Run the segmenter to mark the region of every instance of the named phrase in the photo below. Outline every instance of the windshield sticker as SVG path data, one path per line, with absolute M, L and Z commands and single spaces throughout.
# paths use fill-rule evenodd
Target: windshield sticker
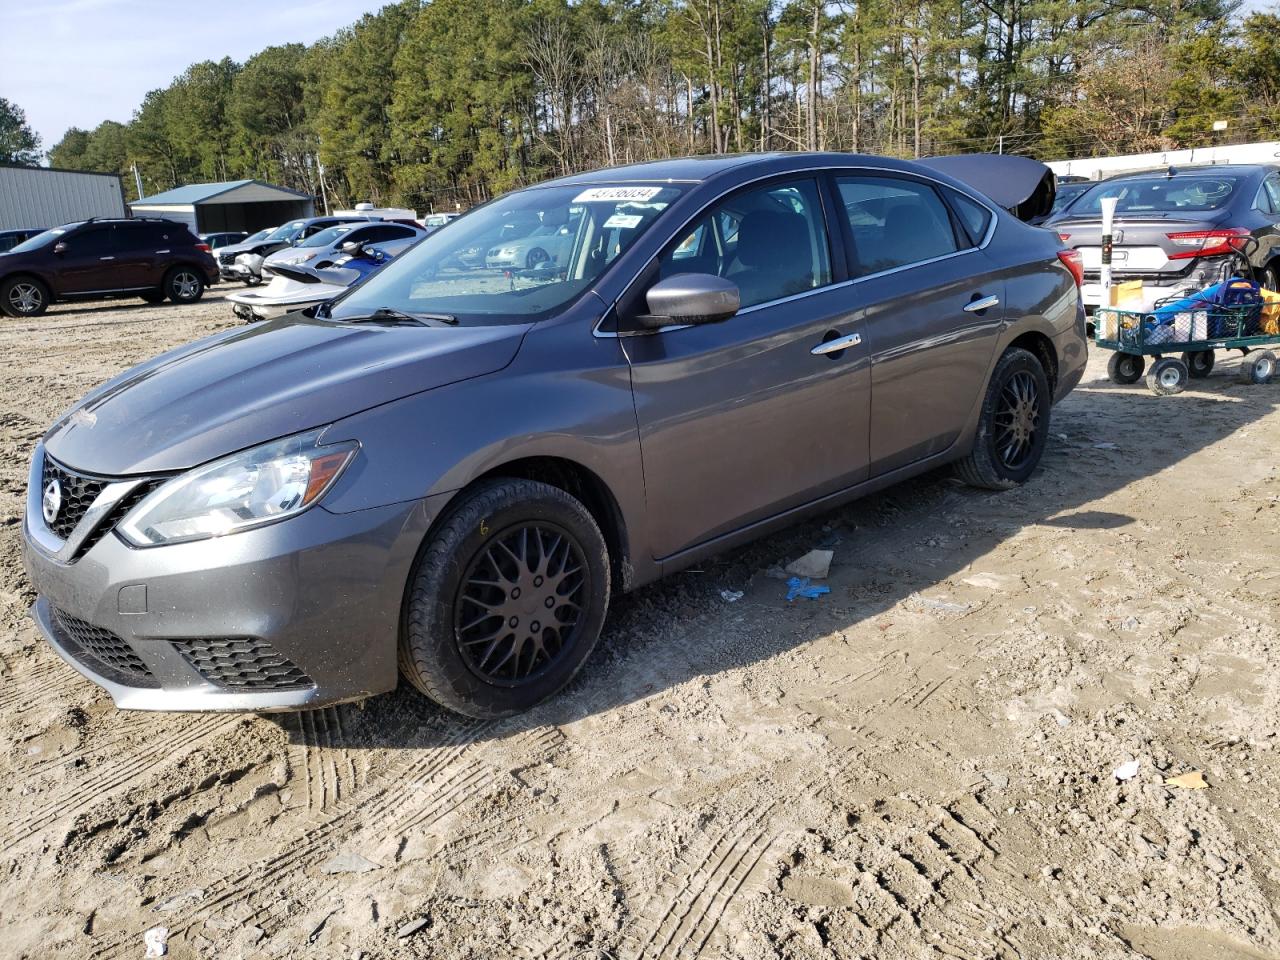
M 632 215 L 615 213 L 606 220 L 603 225 L 604 229 L 614 228 L 623 229 L 633 229 L 639 225 L 644 218 L 640 215 Z
M 587 189 L 574 198 L 573 203 L 602 202 L 625 202 L 630 201 L 643 202 L 651 199 L 662 192 L 663 187 L 604 187 Z

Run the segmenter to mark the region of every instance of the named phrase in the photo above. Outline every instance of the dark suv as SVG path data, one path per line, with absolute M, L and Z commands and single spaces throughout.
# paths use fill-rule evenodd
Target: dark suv
M 163 219 L 91 220 L 51 228 L 0 255 L 0 309 L 10 317 L 30 317 L 42 314 L 52 302 L 120 295 L 138 295 L 150 303 L 160 303 L 167 297 L 177 304 L 199 301 L 207 284 L 217 283 L 218 271 L 208 246 L 197 239 L 184 225 Z

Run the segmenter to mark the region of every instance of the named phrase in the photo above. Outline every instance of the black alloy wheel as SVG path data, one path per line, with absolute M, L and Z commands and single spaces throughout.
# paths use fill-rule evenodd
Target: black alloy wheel
M 458 648 L 468 667 L 487 683 L 510 687 L 530 682 L 555 663 L 565 650 L 574 648 L 581 625 L 586 563 L 582 548 L 567 530 L 547 522 L 520 523 L 494 536 L 470 564 L 455 598 L 454 623 Z
M 995 430 L 995 446 L 1001 465 L 1012 473 L 1023 469 L 1033 454 L 1041 417 L 1042 399 L 1038 383 L 1028 370 L 1016 373 L 1004 384 L 994 418 Z
M 967 456 L 957 462 L 956 469 L 960 479 L 975 487 L 998 490 L 1009 489 L 1029 480 L 1041 458 L 1048 439 L 1052 399 L 1050 383 L 1040 358 L 1026 349 L 1011 347 L 999 358 L 992 374 L 979 415 L 972 448 Z
M 495 478 L 461 493 L 424 543 L 407 587 L 399 648 L 400 672 L 417 690 L 444 707 L 475 718 L 499 718 L 530 709 L 567 685 L 587 660 L 602 630 L 609 603 L 611 581 L 609 552 L 599 524 L 583 502 L 560 487 L 524 478 Z

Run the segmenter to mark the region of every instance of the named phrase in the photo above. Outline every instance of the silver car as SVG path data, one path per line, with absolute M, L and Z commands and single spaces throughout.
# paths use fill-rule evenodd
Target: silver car
M 305 265 L 320 268 L 331 266 L 342 254 L 342 248 L 346 243 L 375 244 L 390 241 L 416 240 L 427 235 L 420 227 L 399 223 L 367 222 L 348 222 L 335 225 L 297 241 L 294 245 L 276 251 L 263 258 L 263 269 L 268 271 L 276 264 L 295 266 Z
M 161 710 L 288 710 L 368 697 L 406 682 L 436 703 L 476 718 L 526 711 L 564 687 L 587 661 L 615 597 L 769 532 L 947 463 L 973 486 L 1005 490 L 1033 477 L 1049 436 L 1052 407 L 1079 382 L 1086 360 L 1079 255 L 1016 217 L 1044 214 L 1054 191 L 1046 167 L 1018 157 L 987 157 L 977 170 L 862 156 L 793 153 L 683 159 L 575 175 L 500 197 L 428 237 L 315 313 L 229 329 L 146 362 L 99 387 L 54 423 L 35 448 L 22 536 L 37 625 L 57 652 L 126 708 Z M 467 268 L 458 254 L 517 219 L 564 224 L 579 217 L 558 269 L 501 274 Z

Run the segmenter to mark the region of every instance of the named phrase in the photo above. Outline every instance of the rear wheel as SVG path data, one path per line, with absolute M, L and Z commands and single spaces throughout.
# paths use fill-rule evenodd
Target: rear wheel
M 993 373 L 980 413 L 977 433 L 971 453 L 957 463 L 957 472 L 961 479 L 973 486 L 988 489 L 1010 489 L 1028 479 L 1040 461 L 1047 438 L 1050 419 L 1051 395 L 1047 376 L 1039 359 L 1027 350 L 1012 347 L 999 360 Z
M 1145 368 L 1145 361 L 1142 356 L 1115 352 L 1108 361 L 1108 376 L 1114 383 L 1123 385 L 1135 383 L 1140 379 Z
M 178 304 L 197 302 L 202 296 L 205 284 L 204 279 L 195 268 L 187 267 L 174 267 L 166 276 L 163 289 L 173 303 Z
M 1275 292 L 1280 292 L 1280 271 L 1275 262 L 1272 262 L 1258 272 L 1258 281 L 1260 286 L 1268 290 Z
M 1262 384 L 1269 383 L 1276 373 L 1277 363 L 1276 355 L 1271 350 L 1254 350 L 1244 357 L 1240 367 L 1239 378 L 1243 383 Z
M 509 479 L 484 484 L 463 499 L 425 545 L 411 579 L 399 649 L 400 671 L 415 688 L 445 707 L 468 716 L 493 719 L 527 710 L 563 689 L 581 667 L 599 637 L 609 602 L 609 558 L 602 533 L 588 510 L 564 490 L 539 482 Z
M 1200 351 L 1183 353 L 1182 360 L 1187 367 L 1191 378 L 1200 379 L 1208 377 L 1214 367 L 1215 361 L 1215 355 L 1213 349 Z
M 1188 366 L 1180 359 L 1169 357 L 1162 357 L 1154 363 L 1146 375 L 1146 382 L 1149 389 L 1158 396 L 1174 395 L 1183 391 L 1186 387 L 1189 377 Z
M 19 318 L 39 316 L 45 312 L 50 302 L 50 292 L 43 282 L 33 277 L 15 277 L 0 284 L 0 309 L 10 317 Z

